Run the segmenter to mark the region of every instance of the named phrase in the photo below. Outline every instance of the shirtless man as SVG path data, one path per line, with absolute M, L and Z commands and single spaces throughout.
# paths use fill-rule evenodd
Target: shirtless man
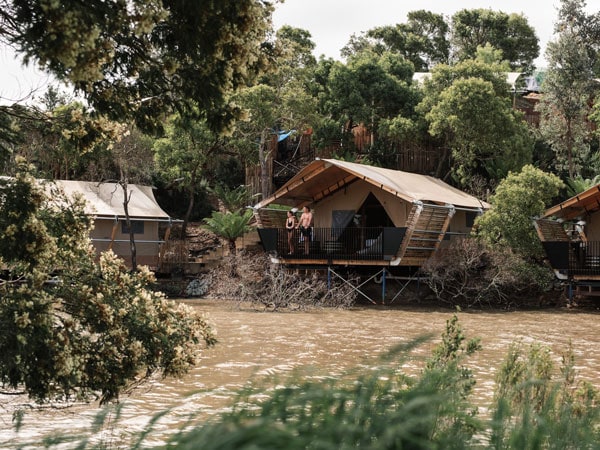
M 297 226 L 299 229 L 303 237 L 305 250 L 305 255 L 309 254 L 310 247 L 310 243 L 312 240 L 312 228 L 313 216 L 311 211 L 309 207 L 303 206 L 303 211 Z

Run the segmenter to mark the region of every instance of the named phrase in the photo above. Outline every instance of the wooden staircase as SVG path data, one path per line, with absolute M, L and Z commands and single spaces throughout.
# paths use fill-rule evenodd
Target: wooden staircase
M 398 254 L 401 259 L 400 264 L 404 266 L 420 266 L 436 252 L 440 245 L 444 237 L 455 211 L 452 206 L 447 206 L 424 204 L 420 202 L 415 202 L 407 220 L 407 230 Z

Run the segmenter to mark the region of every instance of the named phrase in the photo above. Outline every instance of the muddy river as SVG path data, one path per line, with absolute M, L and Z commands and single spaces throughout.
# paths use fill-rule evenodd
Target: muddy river
M 215 347 L 204 351 L 198 365 L 182 379 L 154 380 L 121 399 L 121 417 L 116 421 L 114 413 L 108 416 L 107 423 L 93 435 L 110 448 L 126 448 L 131 435 L 144 429 L 157 413 L 169 410 L 154 425 L 146 445 L 161 444 L 167 435 L 180 427 L 191 414 L 199 420 L 205 420 L 228 408 L 237 390 L 253 378 L 268 375 L 284 375 L 297 368 L 307 366 L 323 374 L 335 374 L 375 358 L 395 344 L 403 343 L 425 334 L 433 335 L 432 339 L 418 348 L 407 362 L 405 371 L 419 370 L 423 357 L 428 356 L 438 340 L 452 312 L 448 310 L 421 309 L 408 307 L 363 307 L 350 310 L 322 310 L 310 312 L 270 313 L 238 308 L 234 303 L 205 300 L 188 302 L 205 313 L 216 330 L 219 342 Z M 511 342 L 520 341 L 525 343 L 540 342 L 551 347 L 557 362 L 572 341 L 579 376 L 600 387 L 600 313 L 584 310 L 558 310 L 503 312 L 459 312 L 460 322 L 467 337 L 480 337 L 483 350 L 469 360 L 477 380 L 474 400 L 483 414 L 491 401 L 495 372 L 504 358 Z M 18 444 L 39 442 L 42 437 L 55 433 L 69 434 L 86 433 L 94 417 L 99 411 L 97 405 L 72 405 L 69 409 L 55 406 L 42 409 L 30 409 L 25 398 L 0 395 L 0 448 L 13 448 Z M 19 432 L 13 431 L 12 414 L 16 407 L 24 410 L 23 425 Z

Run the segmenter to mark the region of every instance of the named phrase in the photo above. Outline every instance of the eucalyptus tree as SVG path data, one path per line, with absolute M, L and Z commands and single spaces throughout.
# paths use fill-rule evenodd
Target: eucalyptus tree
M 483 47 L 488 43 L 497 49 L 502 51 L 503 57 L 509 64 L 510 70 L 516 71 L 531 72 L 534 68 L 533 64 L 540 52 L 539 41 L 534 30 L 523 15 L 514 13 L 509 14 L 499 11 L 494 11 L 490 9 L 463 9 L 452 16 L 451 34 L 452 52 L 452 57 L 460 61 L 475 58 L 478 47 Z
M 399 23 L 395 25 L 378 27 L 369 30 L 359 36 L 353 35 L 348 43 L 342 50 L 342 56 L 349 57 L 370 48 L 377 53 L 390 52 L 399 54 L 412 63 L 415 71 L 428 71 L 438 63 L 449 63 L 450 50 L 449 31 L 449 25 L 443 15 L 424 10 L 418 10 L 408 12 L 406 23 Z
M 593 72 L 596 77 L 600 77 L 600 11 L 590 14 L 586 13 L 586 0 L 561 0 L 558 15 L 558 19 L 555 25 L 555 32 L 560 33 L 567 29 L 575 33 L 579 36 L 584 47 L 593 66 Z
M 588 117 L 592 111 L 590 106 L 593 93 L 591 63 L 583 46 L 581 39 L 573 33 L 565 30 L 559 34 L 557 41 L 549 43 L 547 49 L 548 66 L 542 86 L 544 94 L 537 107 L 540 114 L 540 126 L 539 130 L 542 138 L 550 145 L 555 155 L 554 170 L 566 172 L 572 178 L 581 173 L 583 166 L 589 155 L 591 132 L 588 121 Z
M 129 205 L 131 197 L 130 184 L 139 183 L 146 184 L 150 181 L 153 170 L 153 162 L 152 143 L 151 139 L 136 128 L 121 126 L 122 133 L 109 147 L 108 155 L 113 166 L 116 176 L 111 179 L 110 175 L 103 176 L 102 181 L 114 181 L 123 192 L 123 206 L 125 221 L 129 236 L 132 271 L 137 271 L 137 248 L 134 231 L 129 212 Z
M 600 43 L 600 28 L 594 45 L 590 40 L 592 35 L 582 9 L 586 3 L 578 0 L 564 0 L 560 9 L 558 21 L 556 25 L 557 39 L 548 44 L 546 54 L 548 62 L 548 67 L 542 86 L 544 94 L 538 106 L 540 113 L 540 135 L 552 148 L 555 154 L 555 170 L 566 172 L 571 179 L 580 174 L 589 157 L 592 132 L 589 122 L 594 97 L 599 91 L 594 72 L 595 56 Z
M 429 134 L 440 140 L 442 150 L 436 176 L 444 179 L 450 174 L 459 185 L 473 189 L 480 183 L 477 189 L 483 193 L 511 170 L 518 170 L 531 159 L 533 144 L 526 125 L 519 113 L 512 109 L 510 93 L 505 74 L 506 66 L 498 63 L 487 64 L 479 60 L 468 60 L 454 66 L 440 65 L 433 70 L 431 79 L 425 82 L 423 89 L 423 98 L 417 109 L 427 121 Z
M 239 152 L 243 160 L 249 164 L 259 163 L 261 172 L 261 193 L 264 198 L 272 193 L 271 178 L 267 164 L 272 140 L 279 130 L 302 130 L 316 120 L 316 99 L 310 91 L 311 74 L 316 64 L 312 52 L 314 45 L 307 31 L 290 27 L 284 27 L 277 32 L 273 46 L 271 66 L 261 78 L 259 83 L 238 91 L 231 96 L 231 100 L 242 112 L 242 118 L 236 122 L 228 143 Z

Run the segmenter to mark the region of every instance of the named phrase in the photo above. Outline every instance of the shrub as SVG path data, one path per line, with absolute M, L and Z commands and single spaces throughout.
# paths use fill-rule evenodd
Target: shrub
M 213 296 L 228 299 L 235 299 L 241 302 L 249 302 L 255 305 L 274 311 L 282 309 L 295 310 L 300 310 L 312 307 L 332 307 L 347 308 L 353 306 L 356 300 L 356 292 L 349 286 L 340 282 L 331 283 L 329 287 L 324 279 L 315 272 L 309 275 L 297 273 L 279 265 L 272 264 L 268 256 L 262 252 L 257 254 L 245 251 L 224 259 L 222 266 L 213 274 L 210 292 Z M 232 275 L 231 266 L 237 267 L 236 273 Z
M 492 207 L 477 219 L 475 226 L 476 233 L 483 241 L 495 248 L 500 247 L 507 248 L 523 258 L 530 259 L 541 259 L 544 254 L 540 241 L 535 231 L 532 219 L 541 216 L 546 208 L 555 198 L 564 184 L 556 175 L 546 173 L 528 164 L 518 173 L 511 173 L 501 181 L 490 199 Z
M 211 345 L 216 341 L 205 319 L 185 306 L 167 301 L 161 293 L 149 289 L 154 277 L 145 267 L 133 273 L 111 252 L 102 254 L 98 261 L 89 239 L 89 220 L 85 216 L 82 203 L 71 199 L 56 190 L 49 197 L 32 177 L 23 171 L 14 180 L 5 180 L 0 187 L 0 262 L 6 270 L 0 285 L 0 381 L 4 387 L 22 389 L 32 398 L 41 402 L 52 399 L 84 399 L 97 395 L 105 402 L 117 398 L 126 386 L 157 372 L 167 375 L 180 375 L 193 365 L 201 342 Z
M 453 242 L 448 248 L 438 251 L 423 267 L 423 271 L 428 275 L 427 282 L 435 297 L 445 303 L 467 307 L 481 306 L 492 307 L 508 307 L 521 305 L 547 291 L 551 286 L 553 277 L 548 268 L 525 261 L 507 248 L 493 248 L 473 238 L 466 238 Z
M 562 363 L 558 371 L 551 357 L 550 348 L 535 342 L 527 348 L 520 343 L 513 343 L 496 377 L 497 385 L 491 427 L 490 443 L 493 448 L 597 449 L 600 441 L 600 431 L 597 425 L 600 421 L 600 407 L 598 391 L 588 383 L 578 381 L 572 350 L 569 348 L 562 358 Z

